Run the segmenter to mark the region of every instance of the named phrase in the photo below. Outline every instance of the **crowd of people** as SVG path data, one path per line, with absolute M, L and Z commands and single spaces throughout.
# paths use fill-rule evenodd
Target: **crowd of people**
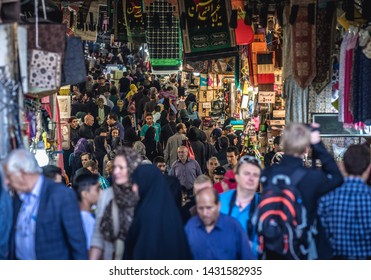
M 366 183 L 370 173 L 370 149 L 363 145 L 352 145 L 344 155 L 344 173 L 340 172 L 337 164 L 321 142 L 320 133 L 316 124 L 310 128 L 302 124 L 288 124 L 281 137 L 275 137 L 275 150 L 266 155 L 264 164 L 253 155 L 243 154 L 241 131 L 235 131 L 228 121 L 222 126 L 212 121 L 205 127 L 197 112 L 197 101 L 194 95 L 183 96 L 175 76 L 162 86 L 155 75 L 138 75 L 129 71 L 125 72 L 117 85 L 111 79 L 110 74 L 87 78 L 86 82 L 71 88 L 73 117 L 69 118 L 71 149 L 64 152 L 65 172 L 54 166 L 39 167 L 33 155 L 26 150 L 13 150 L 4 163 L 3 174 L 4 183 L 0 195 L 0 259 L 19 259 L 23 260 L 42 259 L 193 259 L 200 260 L 223 259 L 295 259 L 289 246 L 291 241 L 309 246 L 302 248 L 301 259 L 371 259 L 371 189 Z M 281 252 L 269 239 L 273 218 L 264 223 L 265 215 L 257 216 L 278 179 L 294 184 L 300 196 L 300 204 L 305 211 L 302 217 L 306 224 L 303 230 L 314 242 L 295 240 L 296 235 L 285 243 Z M 313 163 L 320 159 L 321 167 L 303 167 L 303 159 L 310 149 Z M 254 223 L 254 217 L 258 217 L 258 222 Z

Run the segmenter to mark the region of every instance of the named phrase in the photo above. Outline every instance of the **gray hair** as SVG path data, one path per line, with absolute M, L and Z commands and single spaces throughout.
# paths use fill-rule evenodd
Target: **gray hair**
M 202 184 L 208 182 L 210 182 L 212 186 L 213 184 L 211 178 L 206 175 L 202 174 L 200 175 L 195 179 L 194 184 Z
M 144 144 L 140 141 L 136 141 L 133 146 L 133 150 L 137 152 L 138 154 L 142 156 L 146 156 L 146 148 Z
M 31 174 L 34 173 L 41 174 L 43 169 L 39 166 L 37 161 L 32 153 L 24 149 L 16 149 L 11 152 L 8 156 L 5 161 L 5 165 L 9 173 L 10 172 L 14 173 L 18 173 L 21 171 Z

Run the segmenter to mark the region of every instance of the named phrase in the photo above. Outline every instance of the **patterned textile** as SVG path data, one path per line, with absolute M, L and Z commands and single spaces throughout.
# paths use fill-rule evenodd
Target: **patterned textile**
M 330 84 L 325 87 L 321 93 L 322 94 L 318 94 L 311 88 L 309 92 L 309 113 L 336 113 L 337 111 L 332 105 L 332 85 Z
M 358 178 L 346 178 L 343 185 L 321 198 L 318 209 L 318 213 L 326 232 L 329 241 L 333 250 L 333 255 L 353 259 L 364 259 L 371 256 L 371 238 L 370 234 L 371 230 L 371 189 L 366 185 L 362 179 Z
M 105 240 L 113 242 L 117 239 L 125 240 L 133 219 L 134 213 L 134 209 L 138 201 L 138 197 L 132 190 L 132 185 L 129 181 L 126 185 L 118 185 L 114 183 L 112 186 L 114 194 L 114 199 L 119 209 L 119 219 L 120 229 L 117 237 L 114 233 L 114 229 L 112 213 L 112 205 L 113 201 L 110 201 L 105 210 L 102 218 L 100 226 L 100 230 Z M 141 159 L 139 155 L 134 150 L 124 147 L 118 154 L 126 159 L 127 163 L 127 168 L 128 176 L 131 176 L 134 171 L 139 165 L 141 163 Z
M 29 77 L 30 77 L 29 84 L 32 87 L 41 88 L 49 90 L 53 90 L 60 86 L 61 82 L 61 54 L 57 53 L 35 50 L 31 50 L 30 72 Z
M 281 95 L 285 98 L 286 110 L 286 123 L 292 122 L 307 123 L 308 121 L 308 97 L 309 91 L 308 87 L 303 89 L 299 85 L 293 77 L 290 77 L 285 80 L 283 90 L 283 94 Z
M 316 29 L 317 35 L 316 68 L 316 76 L 313 81 L 312 85 L 315 91 L 319 94 L 323 90 L 325 86 L 329 84 L 331 80 L 332 64 L 331 65 L 332 51 L 333 33 L 335 22 L 335 18 L 333 14 L 329 15 L 326 8 L 317 10 L 317 20 L 316 24 L 317 30 Z
M 316 28 L 315 24 L 309 24 L 308 4 L 317 2 L 313 0 L 293 0 L 291 5 L 299 5 L 297 17 L 292 29 L 292 43 L 291 41 L 293 60 L 293 75 L 301 88 L 304 89 L 311 84 L 316 75 Z
M 148 44 L 152 67 L 156 70 L 178 70 L 181 63 L 181 46 L 179 29 L 180 30 L 178 14 L 178 7 L 176 1 L 166 0 L 144 0 L 144 7 L 147 19 L 147 24 L 145 33 L 146 35 L 146 40 Z

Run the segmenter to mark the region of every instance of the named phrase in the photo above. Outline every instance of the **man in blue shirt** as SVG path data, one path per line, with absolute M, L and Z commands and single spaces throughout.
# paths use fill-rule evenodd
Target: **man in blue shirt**
M 196 196 L 197 210 L 198 216 L 193 217 L 187 224 L 185 228 L 192 254 L 194 259 L 199 260 L 220 260 L 255 259 L 248 241 L 247 236 L 240 225 L 235 219 L 223 214 L 219 213 L 220 207 L 219 197 L 216 190 L 212 188 L 206 188 L 199 191 Z
M 11 233 L 9 250 L 11 259 L 32 260 L 48 260 L 87 259 L 86 243 L 77 199 L 74 191 L 61 184 L 57 184 L 41 175 L 41 169 L 38 165 L 34 155 L 27 151 L 22 149 L 18 149 L 11 152 L 6 160 L 4 171 L 5 171 L 5 181 L 11 188 L 14 192 L 13 203 L 13 225 Z
M 345 180 L 342 186 L 321 197 L 318 209 L 318 213 L 332 249 L 333 259 L 371 259 L 371 188 L 365 183 L 369 176 L 371 167 L 370 164 L 370 152 L 369 148 L 363 145 L 353 145 L 348 148 L 344 155 L 344 166 L 348 175 Z
M 11 198 L 7 190 L 2 186 L 1 181 L 1 177 L 0 180 L 0 234 L 0 260 L 8 259 L 9 255 L 9 250 L 8 246 L 10 233 L 12 224 L 12 211 Z

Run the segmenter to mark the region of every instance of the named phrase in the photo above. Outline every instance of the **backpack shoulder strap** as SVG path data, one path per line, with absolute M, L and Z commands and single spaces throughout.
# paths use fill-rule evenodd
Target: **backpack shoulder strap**
M 229 211 L 228 215 L 231 216 L 232 210 L 235 204 L 236 200 L 236 195 L 237 191 L 235 189 L 234 191 L 229 202 Z
M 291 179 L 291 183 L 293 186 L 297 186 L 297 185 L 303 178 L 306 174 L 307 173 L 305 169 L 303 168 L 299 168 L 295 170 L 290 177 Z

